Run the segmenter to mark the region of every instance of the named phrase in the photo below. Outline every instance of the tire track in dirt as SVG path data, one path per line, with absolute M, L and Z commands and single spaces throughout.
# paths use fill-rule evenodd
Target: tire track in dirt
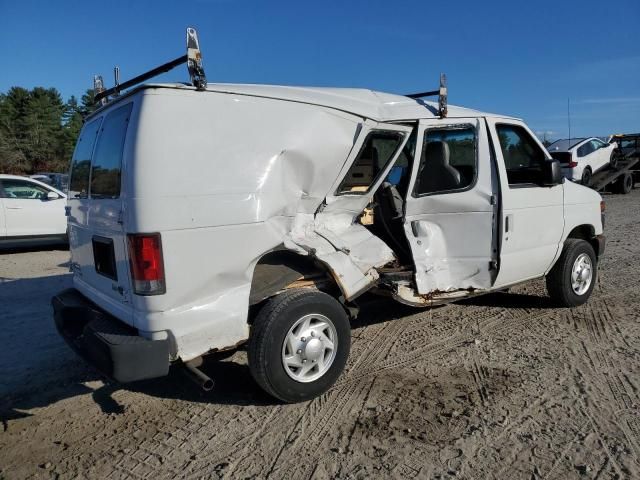
M 311 460 L 322 454 L 321 445 L 337 423 L 341 422 L 345 414 L 352 411 L 362 411 L 362 406 L 356 408 L 358 404 L 364 404 L 371 389 L 372 382 L 371 378 L 346 384 L 340 388 L 333 388 L 330 392 L 311 402 L 311 407 L 303 417 L 300 432 L 296 439 L 288 449 L 281 450 L 271 466 L 266 478 L 276 474 L 279 478 L 308 477 L 315 463 L 314 461 L 300 462 L 300 458 Z M 400 320 L 391 320 L 384 328 L 379 330 L 376 336 L 353 363 L 349 371 L 366 368 L 384 359 L 395 344 L 400 334 L 406 327 L 407 323 Z M 387 344 L 374 341 L 383 333 L 386 338 L 395 339 Z
M 614 423 L 619 427 L 635 455 L 637 460 L 640 456 L 640 420 L 637 409 L 638 396 L 629 392 L 626 384 L 631 385 L 631 390 L 635 392 L 635 388 L 628 378 L 622 376 L 616 360 L 612 358 L 610 344 L 621 344 L 631 348 L 618 327 L 609 305 L 612 295 L 604 295 L 596 302 L 591 302 L 585 306 L 584 326 L 589 338 L 589 343 L 596 349 L 592 356 L 592 348 L 584 341 L 580 342 L 590 363 L 596 382 L 598 378 L 607 386 L 610 393 L 610 399 L 617 408 L 613 418 Z M 608 460 L 621 477 L 622 469 L 618 463 L 610 454 L 606 443 L 603 438 L 602 429 L 598 421 L 603 414 L 601 410 L 593 407 L 589 408 L 583 402 L 583 410 L 605 450 Z M 580 332 L 579 311 L 575 311 L 571 313 L 574 318 L 574 327 Z M 584 393 L 585 397 L 591 400 L 590 405 L 597 404 L 598 399 L 594 399 L 589 393 Z M 626 291 L 619 295 L 625 296 Z

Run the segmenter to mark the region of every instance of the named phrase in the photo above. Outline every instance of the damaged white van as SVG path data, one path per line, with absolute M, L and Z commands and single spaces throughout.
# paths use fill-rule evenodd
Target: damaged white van
M 186 55 L 175 60 L 188 61 L 194 84 L 145 84 L 122 93 L 129 81 L 97 96 L 109 100 L 86 120 L 72 158 L 68 202 L 69 236 L 74 287 L 52 298 L 57 329 L 74 349 L 112 379 L 125 382 L 166 375 L 172 362 L 183 364 L 208 387 L 211 381 L 197 368 L 203 354 L 236 349 L 246 343 L 251 374 L 265 391 L 286 402 L 303 401 L 325 392 L 341 374 L 350 350 L 350 318 L 357 313 L 356 299 L 366 291 L 386 295 L 404 304 L 425 307 L 506 288 L 531 279 L 546 277 L 550 296 L 561 306 L 572 307 L 586 302 L 595 286 L 598 258 L 604 253 L 603 204 L 596 191 L 562 180 L 560 168 L 523 122 L 514 118 L 446 105 L 446 88 L 407 97 L 358 89 L 206 84 L 196 43 Z M 439 94 L 439 104 L 421 100 L 428 94 Z

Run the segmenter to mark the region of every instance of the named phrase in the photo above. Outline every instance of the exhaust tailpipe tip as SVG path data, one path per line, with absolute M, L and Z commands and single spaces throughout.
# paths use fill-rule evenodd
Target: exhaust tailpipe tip
M 200 386 L 204 391 L 209 392 L 214 388 L 215 384 L 214 380 L 209 377 L 197 367 L 192 362 L 183 363 L 185 368 L 184 371 L 190 379 Z M 203 364 L 199 361 L 199 365 Z

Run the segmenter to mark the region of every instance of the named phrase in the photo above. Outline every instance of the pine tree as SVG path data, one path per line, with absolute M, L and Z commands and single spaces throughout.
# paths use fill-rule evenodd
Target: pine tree
M 26 123 L 29 133 L 25 146 L 25 154 L 31 165 L 31 171 L 37 171 L 46 170 L 57 165 L 64 154 L 64 135 L 62 123 L 62 118 L 64 107 L 61 96 L 55 88 L 47 89 L 40 87 L 36 87 L 30 93 Z
M 62 118 L 64 131 L 63 159 L 68 163 L 70 161 L 78 136 L 83 124 L 83 117 L 81 112 L 81 108 L 75 96 L 71 96 L 65 105 L 65 107 Z
M 82 106 L 80 108 L 80 112 L 84 118 L 97 109 L 96 101 L 94 100 L 95 96 L 95 91 L 92 89 L 87 89 L 85 93 L 81 99 Z
M 28 90 L 20 87 L 12 87 L 8 92 L 0 97 L 0 171 L 6 173 L 14 173 L 19 174 L 27 172 L 30 166 L 25 152 L 28 134 L 26 120 L 29 110 L 29 103 L 30 95 Z

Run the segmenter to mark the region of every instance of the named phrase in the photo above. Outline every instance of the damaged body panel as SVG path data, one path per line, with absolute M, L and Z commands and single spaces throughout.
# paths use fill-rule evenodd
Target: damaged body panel
M 250 339 L 254 309 L 292 288 L 331 292 L 346 312 L 353 308 L 352 301 L 370 288 L 413 306 L 427 306 L 497 289 L 526 277 L 544 276 L 558 258 L 568 233 L 563 227 L 563 184 L 544 185 L 536 178 L 512 185 L 532 170 L 518 130 L 499 132 L 502 124 L 525 128 L 516 120 L 449 106 L 447 118 L 439 118 L 437 104 L 367 90 L 225 85 L 209 85 L 202 91 L 180 85 L 149 85 L 127 94 L 97 110 L 87 119 L 77 151 L 86 156 L 72 163 L 72 191 L 95 166 L 91 145 L 83 147 L 84 138 L 100 143 L 104 133 L 95 127 L 125 102 L 131 113 L 122 124 L 122 158 L 118 172 L 119 194 L 102 199 L 86 185 L 69 199 L 71 254 L 75 290 L 146 340 L 167 342 L 171 360 L 189 361 L 211 351 L 226 350 Z M 105 258 L 117 266 L 110 277 L 98 270 L 93 248 L 97 235 L 114 248 L 101 247 Z M 136 278 L 135 254 L 147 255 L 151 247 L 158 256 L 140 266 L 162 264 L 152 272 L 158 279 Z M 147 249 L 136 253 L 132 237 L 146 236 Z M 136 288 L 157 282 L 163 287 L 151 293 L 136 293 Z M 596 198 L 583 198 L 572 204 L 594 203 Z M 599 236 L 603 229 L 597 224 L 590 231 Z M 543 242 L 535 241 L 537 231 L 544 231 Z
M 422 160 L 413 170 L 409 189 L 411 194 L 407 196 L 404 228 L 411 247 L 416 268 L 416 284 L 419 295 L 435 291 L 448 292 L 454 290 L 479 289 L 484 290 L 492 287 L 497 271 L 497 215 L 499 191 L 495 171 L 489 155 L 489 146 L 485 126 L 479 119 L 448 119 L 444 121 L 421 121 L 418 130 L 417 158 Z
M 373 196 L 391 169 L 406 143 L 412 128 L 392 125 L 382 125 L 367 121 L 331 190 L 315 215 L 297 215 L 288 240 L 329 267 L 346 300 L 351 300 L 373 286 L 379 277 L 376 269 L 395 261 L 397 257 L 391 248 L 356 220 L 368 204 L 373 201 Z

